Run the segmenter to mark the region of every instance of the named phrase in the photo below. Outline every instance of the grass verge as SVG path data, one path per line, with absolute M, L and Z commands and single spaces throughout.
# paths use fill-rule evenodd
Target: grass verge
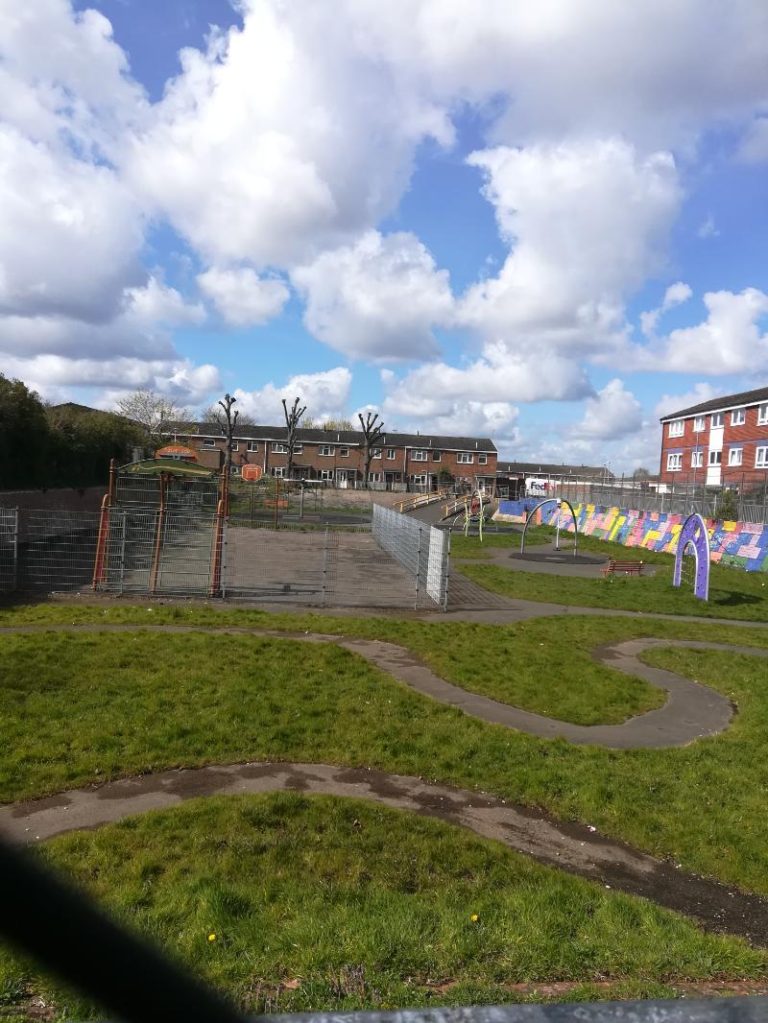
M 568 1001 L 601 997 L 655 997 L 675 994 L 676 981 L 768 977 L 768 953 L 731 938 L 706 935 L 683 918 L 647 903 L 541 866 L 496 844 L 443 823 L 351 800 L 278 794 L 269 796 L 218 797 L 56 839 L 40 852 L 129 924 L 182 960 L 193 972 L 227 992 L 247 1013 L 369 1009 L 450 1004 L 489 1004 L 526 999 L 515 986 L 559 981 Z M 75 1020 L 95 1015 L 96 1008 L 53 986 L 0 950 L 0 1015 L 24 1006 L 35 993 L 54 1005 L 57 1016 Z
M 693 870 L 761 892 L 768 891 L 768 820 L 756 805 L 768 787 L 768 763 L 763 755 L 768 713 L 764 661 L 730 654 L 710 683 L 734 700 L 740 711 L 725 734 L 674 750 L 616 751 L 540 739 L 484 723 L 407 690 L 350 653 L 331 645 L 316 647 L 266 637 L 139 634 L 116 635 L 54 634 L 2 637 L 4 742 L 0 750 L 0 798 L 10 800 L 164 768 L 246 760 L 299 760 L 372 767 L 485 790 L 511 800 L 546 808 L 562 819 L 579 819 L 656 855 L 667 856 Z M 712 626 L 647 620 L 577 619 L 528 621 L 505 629 L 466 624 L 460 639 L 480 649 L 497 641 L 527 643 L 547 664 L 548 647 L 560 642 L 572 657 L 559 673 L 573 675 L 592 644 L 649 635 L 713 638 Z M 185 620 L 267 624 L 370 635 L 440 652 L 461 631 L 456 624 L 429 625 L 419 622 L 191 610 Z M 768 630 L 719 629 L 715 636 L 723 641 L 768 645 Z M 702 818 L 702 806 L 717 805 L 716 816 Z M 147 615 L 143 608 L 120 608 L 120 614 Z M 175 608 L 159 609 L 178 622 Z

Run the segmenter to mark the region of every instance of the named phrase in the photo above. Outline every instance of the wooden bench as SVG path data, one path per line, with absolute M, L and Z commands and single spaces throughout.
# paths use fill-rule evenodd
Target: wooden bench
M 605 576 L 617 573 L 642 575 L 643 561 L 626 560 L 626 561 L 611 559 L 608 564 L 602 570 L 602 574 Z

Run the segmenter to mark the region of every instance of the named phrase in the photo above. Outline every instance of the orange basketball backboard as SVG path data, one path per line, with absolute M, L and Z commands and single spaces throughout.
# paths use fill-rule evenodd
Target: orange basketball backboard
M 263 476 L 263 470 L 261 466 L 254 464 L 244 464 L 241 469 L 241 478 L 246 481 L 257 481 Z

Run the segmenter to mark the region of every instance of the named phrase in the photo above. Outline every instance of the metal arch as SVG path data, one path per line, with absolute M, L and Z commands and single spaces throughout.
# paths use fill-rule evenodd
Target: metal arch
M 692 513 L 684 522 L 679 535 L 673 577 L 673 585 L 678 588 L 681 584 L 682 574 L 682 559 L 688 547 L 692 547 L 694 552 L 696 569 L 695 573 L 694 594 L 698 599 L 708 601 L 710 566 L 710 553 L 707 529 L 703 517 L 698 513 Z
M 537 504 L 528 515 L 525 523 L 521 540 L 521 546 L 520 550 L 521 554 L 525 554 L 525 537 L 528 526 L 532 518 L 541 507 L 550 503 L 555 503 L 560 507 L 566 504 L 571 513 L 574 524 L 574 545 L 573 549 L 574 559 L 577 555 L 578 539 L 578 527 L 577 520 L 573 507 L 569 501 L 565 499 L 555 498 L 550 498 L 542 501 Z M 559 541 L 560 525 L 558 520 L 556 539 L 556 548 L 559 548 Z

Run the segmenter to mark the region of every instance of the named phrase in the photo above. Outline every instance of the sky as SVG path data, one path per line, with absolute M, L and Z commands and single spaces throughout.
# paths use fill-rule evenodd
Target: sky
M 162 392 L 193 412 L 232 392 L 240 409 L 265 425 L 282 421 L 281 399 L 299 396 L 316 422 L 375 408 L 387 429 L 492 437 L 503 459 L 658 469 L 661 415 L 706 399 L 768 384 L 768 5 L 750 0 L 536 0 L 111 0 L 0 0 L 0 373 L 21 379 L 46 399 L 108 408 L 139 387 Z

